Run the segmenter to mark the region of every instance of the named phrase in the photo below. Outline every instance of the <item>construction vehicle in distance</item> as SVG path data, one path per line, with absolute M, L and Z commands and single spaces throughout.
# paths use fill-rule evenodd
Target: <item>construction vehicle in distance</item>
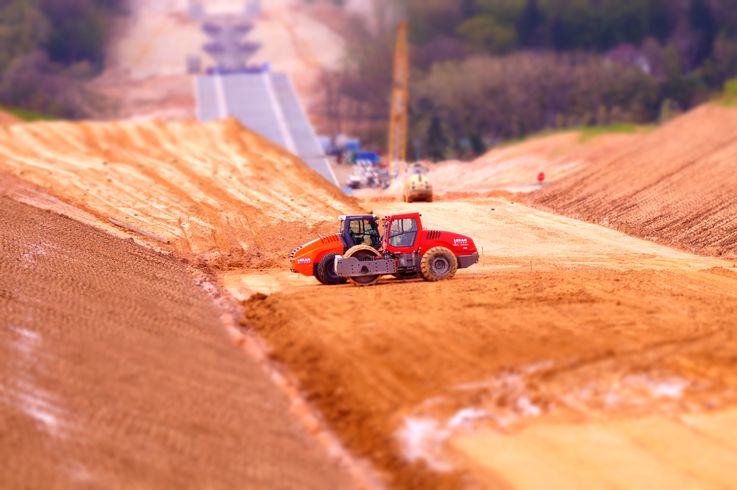
M 350 189 L 374 188 L 385 189 L 390 186 L 390 176 L 386 165 L 381 161 L 381 157 L 377 153 L 371 152 L 357 152 L 355 155 L 354 172 L 348 179 L 346 183 Z
M 379 218 L 372 215 L 340 216 L 341 229 L 339 233 L 321 237 L 293 250 L 290 255 L 290 271 L 308 276 L 315 276 L 321 283 L 329 285 L 342 284 L 349 281 L 359 286 L 373 285 L 384 275 L 393 275 L 399 278 L 413 278 L 419 276 L 428 281 L 438 281 L 452 278 L 458 269 L 467 268 L 478 262 L 479 254 L 473 241 L 470 237 L 450 232 L 430 230 L 424 230 L 419 212 L 385 217 L 383 221 L 383 236 L 380 232 Z
M 417 201 L 433 202 L 433 187 L 429 177 L 429 170 L 420 163 L 414 163 L 409 166 L 404 182 L 403 189 L 403 200 L 409 203 Z

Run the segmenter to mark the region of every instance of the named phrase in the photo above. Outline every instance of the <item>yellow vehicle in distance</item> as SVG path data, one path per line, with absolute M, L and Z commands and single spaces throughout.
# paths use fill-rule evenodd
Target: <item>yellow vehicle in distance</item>
M 403 200 L 408 203 L 418 201 L 433 202 L 433 187 L 429 177 L 429 170 L 420 163 L 414 163 L 409 166 L 406 174 L 403 189 Z

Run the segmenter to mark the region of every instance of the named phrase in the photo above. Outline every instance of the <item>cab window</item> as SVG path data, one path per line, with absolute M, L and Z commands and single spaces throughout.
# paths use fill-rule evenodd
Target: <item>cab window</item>
M 413 246 L 417 235 L 418 228 L 416 219 L 411 218 L 393 220 L 390 228 L 389 243 L 391 247 L 409 247 Z
M 378 231 L 374 222 L 367 220 L 355 220 L 350 222 L 350 231 L 352 240 L 354 245 L 368 245 L 378 249 L 380 245 L 380 239 Z

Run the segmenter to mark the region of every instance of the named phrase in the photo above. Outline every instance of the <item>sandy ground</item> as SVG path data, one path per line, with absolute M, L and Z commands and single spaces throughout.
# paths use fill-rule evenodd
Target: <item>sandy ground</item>
M 119 238 L 125 238 L 159 252 L 164 251 L 162 246 L 157 247 L 153 244 L 158 242 L 147 241 L 143 236 L 132 236 L 123 229 L 108 222 L 102 221 L 93 215 L 69 204 L 45 192 L 39 187 L 5 172 L 0 172 L 0 197 L 7 197 L 19 202 L 24 203 L 39 209 L 50 211 L 56 214 L 70 218 L 76 221 L 96 228 Z
M 493 150 L 472 162 L 448 162 L 430 166 L 432 170 L 430 177 L 439 194 L 472 192 L 481 193 L 502 190 L 514 192 L 529 192 L 539 189 L 538 174 L 545 173 L 545 184 L 551 184 L 579 170 L 585 169 L 589 163 L 616 152 L 625 145 L 637 138 L 637 134 L 610 134 L 587 140 L 581 132 L 572 131 L 563 133 L 536 137 L 522 143 L 509 145 Z
M 19 121 L 16 117 L 9 113 L 2 111 L 0 111 L 0 125 L 12 124 L 15 123 L 19 122 Z
M 205 291 L 207 277 L 197 278 L 179 259 L 157 253 L 65 217 L 0 196 L 0 433 L 0 488 L 282 488 L 286 489 L 352 487 L 352 481 L 290 412 L 290 401 L 274 384 L 260 363 L 234 348 L 225 334 L 224 312 Z
M 737 421 L 737 411 L 731 410 L 715 413 L 618 419 L 593 423 L 556 423 L 535 425 L 512 434 L 500 434 L 497 430 L 459 436 L 453 442 L 453 446 L 465 454 L 469 454 L 483 484 L 493 486 L 503 477 L 511 486 L 521 489 L 624 488 L 733 488 L 737 479 L 727 468 L 733 467 L 737 461 L 734 426 Z
M 376 288 L 322 287 L 308 279 L 248 274 L 240 283 L 232 273 L 225 283 L 243 297 L 246 290 L 271 292 L 268 297 L 257 295 L 247 301 L 244 328 L 257 330 L 272 348 L 272 356 L 290 369 L 351 450 L 390 474 L 390 486 L 401 488 L 515 487 L 520 488 L 587 488 L 601 484 L 615 488 L 695 487 L 718 488 L 737 484 L 731 468 L 737 460 L 737 446 L 730 437 L 737 382 L 733 361 L 737 348 L 732 327 L 737 320 L 737 264 L 683 253 L 607 229 L 499 200 L 414 205 L 373 203 L 381 214 L 419 208 L 427 224 L 471 235 L 483 251 L 482 264 L 459 273 L 454 281 L 435 284 L 386 280 Z
M 632 133 L 606 134 L 589 138 L 579 131 L 571 131 L 535 136 L 522 142 L 503 145 L 470 162 L 452 161 L 434 163 L 424 162 L 434 189 L 435 200 L 453 200 L 470 197 L 526 194 L 553 186 L 558 181 L 578 172 L 586 172 L 590 165 L 620 153 L 633 142 L 638 140 L 647 130 L 643 128 Z M 355 192 L 356 196 L 368 199 L 386 198 L 392 201 L 402 197 L 403 181 L 399 178 L 387 190 L 363 189 Z M 542 183 L 538 180 L 542 172 L 545 178 Z
M 634 235 L 705 254 L 736 256 L 737 252 L 737 202 L 734 198 L 737 180 L 734 163 L 737 156 L 737 109 L 708 104 L 678 118 L 656 130 L 645 134 L 616 151 L 593 159 L 587 170 L 576 173 L 532 195 L 532 202 L 571 216 L 603 224 Z
M 97 218 L 101 223 L 109 225 L 112 218 L 158 238 L 150 240 L 141 234 L 131 234 L 147 240 L 157 247 L 218 268 L 266 266 L 280 264 L 284 256 L 295 244 L 333 227 L 341 212 L 359 209 L 357 203 L 341 193 L 297 158 L 230 120 L 202 125 L 182 122 L 163 123 L 151 122 L 90 123 L 49 122 L 0 127 L 0 167 Z

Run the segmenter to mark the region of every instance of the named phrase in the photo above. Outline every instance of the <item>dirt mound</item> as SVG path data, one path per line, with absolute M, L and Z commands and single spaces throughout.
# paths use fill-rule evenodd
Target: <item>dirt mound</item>
M 667 415 L 735 405 L 734 355 L 737 348 L 730 332 L 737 315 L 734 278 L 704 278 L 670 272 L 591 269 L 537 272 L 522 268 L 514 271 L 500 271 L 484 276 L 461 275 L 452 281 L 435 284 L 389 280 L 374 288 L 360 289 L 348 286 L 332 288 L 328 300 L 322 288 L 304 288 L 248 301 L 246 325 L 256 327 L 274 349 L 274 356 L 292 370 L 349 447 L 392 475 L 392 488 L 468 488 L 468 476 L 453 471 L 453 456 L 443 452 L 443 439 L 481 423 L 503 432 L 514 431 L 532 419 L 537 421 L 558 419 L 575 421 L 659 413 Z M 356 318 L 355 311 L 367 304 L 382 305 L 367 316 Z M 499 479 L 483 488 L 508 488 Z M 508 450 L 504 445 L 477 452 Z
M 635 138 L 637 134 L 608 134 L 588 139 L 579 131 L 568 132 L 536 137 L 522 143 L 498 148 L 472 162 L 449 162 L 431 166 L 431 177 L 437 193 L 472 193 L 481 194 L 501 190 L 516 192 L 528 192 L 539 189 L 538 176 L 540 172 L 545 173 L 545 182 L 550 183 L 565 177 L 603 156 L 608 155 Z
M 15 123 L 20 122 L 20 120 L 16 117 L 9 113 L 0 110 L 0 125 L 14 124 Z
M 737 202 L 734 198 L 737 187 L 737 174 L 734 163 L 737 159 L 737 110 L 715 105 L 705 105 L 648 134 L 641 135 L 634 141 L 609 154 L 598 155 L 589 167 L 531 195 L 531 202 L 568 215 L 606 225 L 637 236 L 711 255 L 737 255 Z
M 291 248 L 320 232 L 332 230 L 338 215 L 359 209 L 356 201 L 345 196 L 297 158 L 261 137 L 245 129 L 233 120 L 206 124 L 187 122 L 155 122 L 87 123 L 51 122 L 17 125 L 0 128 L 0 168 L 35 184 L 61 199 L 107 222 L 113 219 L 155 236 L 156 245 L 169 241 L 165 248 L 221 268 L 280 265 Z
M 216 307 L 183 263 L 56 214 L 0 197 L 0 427 L 2 431 L 0 488 L 280 488 L 285 489 L 351 487 L 351 483 L 290 414 L 286 397 L 274 386 L 263 367 L 231 345 L 220 319 L 223 312 Z

